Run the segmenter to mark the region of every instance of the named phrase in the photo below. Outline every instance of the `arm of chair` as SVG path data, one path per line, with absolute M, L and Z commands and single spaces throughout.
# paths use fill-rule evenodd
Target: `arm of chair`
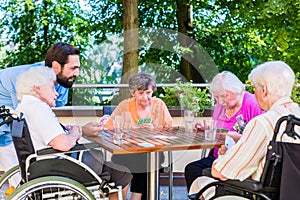
M 203 193 L 208 189 L 214 186 L 217 186 L 217 188 L 228 188 L 224 190 L 226 190 L 230 191 L 229 187 L 230 189 L 231 187 L 231 191 L 241 191 L 248 192 L 256 194 L 259 194 L 261 189 L 263 188 L 262 183 L 251 179 L 247 179 L 243 181 L 235 180 L 227 180 L 225 181 L 219 180 L 215 182 L 210 183 L 202 188 L 198 193 L 192 194 L 188 196 L 190 198 L 188 199 L 198 200 Z M 207 175 L 206 174 L 211 177 L 210 171 L 209 169 L 202 172 L 203 175 Z
M 75 152 L 91 149 L 98 148 L 102 147 L 97 143 L 87 143 L 85 144 L 76 144 L 73 148 L 72 147 L 69 151 L 65 152 L 54 149 L 51 147 L 43 149 L 37 151 L 37 155 L 42 156 L 40 155 L 45 155 L 59 153 L 66 153 Z
M 247 190 L 254 191 L 258 191 L 262 189 L 263 187 L 261 182 L 255 181 L 251 179 L 247 179 L 243 181 L 235 180 L 219 181 L 219 183 L 223 185 L 230 186 L 238 188 L 241 188 Z
M 243 181 L 235 180 L 228 180 L 224 181 L 218 180 L 220 184 L 230 186 L 232 186 L 244 188 L 248 190 L 257 191 L 261 189 L 262 189 L 262 184 L 261 182 L 250 179 L 247 179 Z M 203 169 L 202 174 L 204 176 L 212 177 L 211 172 L 211 168 L 205 168 L 207 169 Z

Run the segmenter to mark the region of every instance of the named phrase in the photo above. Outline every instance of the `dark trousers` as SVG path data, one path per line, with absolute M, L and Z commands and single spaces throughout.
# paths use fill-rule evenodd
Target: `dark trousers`
M 147 198 L 147 189 L 148 189 L 147 185 L 148 181 L 147 180 L 148 176 L 147 167 L 147 156 L 149 156 L 149 154 L 145 153 L 141 153 L 137 154 L 127 154 L 113 155 L 111 159 L 114 163 L 125 166 L 130 170 L 133 176 L 131 183 L 130 191 L 133 192 L 138 193 L 142 193 L 142 196 L 141 200 L 146 200 Z M 160 162 L 160 166 L 164 161 L 164 156 L 163 152 L 160 152 L 159 154 Z
M 186 165 L 184 173 L 185 173 L 185 177 L 188 191 L 189 191 L 192 184 L 195 179 L 203 175 L 202 174 L 203 169 L 207 168 L 211 168 L 213 162 L 216 158 L 212 155 L 209 155 L 209 156 L 196 161 L 192 162 L 187 165 Z

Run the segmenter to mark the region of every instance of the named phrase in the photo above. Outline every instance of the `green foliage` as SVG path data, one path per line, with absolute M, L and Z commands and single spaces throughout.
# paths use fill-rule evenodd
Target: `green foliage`
M 159 96 L 165 103 L 168 106 L 179 106 L 183 109 L 192 110 L 199 114 L 199 115 L 203 114 L 203 113 L 207 107 L 211 107 L 212 105 L 211 98 L 208 92 L 207 88 L 203 89 L 192 86 L 192 82 L 186 82 L 184 83 L 179 80 L 181 79 L 177 79 L 176 85 L 173 87 L 164 87 L 164 93 L 161 93 Z
M 84 30 L 88 24 L 88 20 L 84 18 L 86 12 L 80 9 L 79 0 L 43 0 L 39 1 L 31 0 L 2 0 L 0 6 L 0 11 L 3 15 L 0 24 L 0 35 L 4 34 L 6 36 L 6 40 L 14 44 L 14 48 L 6 51 L 2 60 L 0 60 L 0 65 L 4 68 L 17 65 L 32 63 L 43 60 L 47 49 L 53 44 L 59 41 L 67 42 L 80 47 L 83 52 L 86 46 L 88 46 L 88 32 Z
M 250 92 L 250 93 L 254 94 L 254 87 L 251 83 L 249 79 L 248 80 L 247 79 L 245 84 L 246 86 L 245 87 L 246 91 Z
M 193 3 L 194 16 L 195 38 L 210 54 L 218 67 L 220 71 L 226 70 L 234 72 L 244 83 L 248 74 L 254 66 L 268 60 L 283 60 L 293 68 L 295 72 L 299 72 L 300 59 L 299 61 L 300 45 L 299 34 L 300 30 L 298 24 L 300 17 L 299 13 L 300 3 L 298 0 L 291 0 L 283 1 L 279 0 L 271 1 L 243 1 L 233 0 L 231 1 L 223 0 L 217 1 L 204 1 L 200 3 Z
M 85 52 L 85 59 L 81 60 L 80 74 L 75 83 L 82 84 L 118 84 L 120 81 L 120 74 L 115 77 L 111 71 L 115 66 L 115 62 L 120 63 L 120 57 L 119 53 L 121 50 L 118 44 L 119 41 L 113 37 L 109 38 L 100 45 L 95 45 L 91 48 L 87 48 Z M 102 96 L 106 89 L 100 88 L 85 89 L 81 88 L 73 89 L 72 98 L 69 102 L 73 105 L 103 105 L 108 104 L 111 102 L 107 100 L 102 101 Z M 118 63 L 118 67 L 122 67 L 119 65 Z
M 82 74 L 77 83 L 97 83 L 104 79 L 112 82 L 116 79 L 105 76 L 112 60 L 108 54 L 98 54 L 94 52 L 102 62 L 90 62 L 88 47 L 94 48 L 115 33 L 123 34 L 123 16 L 124 10 L 121 0 L 42 0 L 38 1 L 32 0 L 2 0 L 0 6 L 0 35 L 4 35 L 6 44 L 0 43 L 0 69 L 16 65 L 36 62 L 43 60 L 46 50 L 54 43 L 58 41 L 68 42 L 81 48 L 82 54 Z M 254 66 L 268 60 L 283 60 L 292 67 L 295 72 L 300 72 L 300 58 L 300 28 L 299 24 L 300 18 L 299 12 L 300 8 L 299 0 L 250 1 L 227 0 L 187 1 L 193 5 L 193 25 L 192 37 L 210 56 L 220 71 L 226 70 L 234 72 L 244 83 L 249 73 Z M 175 71 L 179 71 L 182 54 L 176 52 L 176 37 L 171 38 L 169 34 L 160 33 L 156 35 L 151 35 L 151 41 L 144 40 L 140 34 L 139 63 L 143 68 L 155 73 L 158 81 L 172 83 L 179 76 L 171 75 Z M 178 16 L 183 14 L 178 12 L 178 1 L 139 0 L 139 28 L 155 27 L 178 31 Z M 99 90 L 91 90 L 87 92 L 75 92 L 81 97 L 83 102 L 93 101 L 95 94 Z M 7 49 L 1 48 L 11 42 L 15 45 L 13 49 Z M 294 89 L 292 98 L 299 99 L 299 90 Z M 163 93 L 170 96 L 174 92 L 167 89 Z M 79 2 L 86 2 L 85 8 L 81 7 Z M 190 51 L 179 46 L 178 50 Z M 162 49 L 161 46 L 167 46 L 171 49 Z M 122 58 L 121 50 L 117 55 Z M 111 51 L 108 46 L 104 47 Z M 176 95 L 174 99 L 179 99 Z M 166 41 L 170 41 L 169 45 Z
M 300 72 L 299 72 L 297 73 L 296 74 L 296 82 L 295 82 L 297 86 L 294 86 L 293 90 L 292 91 L 292 97 L 291 95 L 292 100 L 300 105 Z
M 295 85 L 293 88 L 291 98 L 292 100 L 300 105 L 300 72 L 298 72 L 294 75 L 296 76 Z M 247 80 L 246 83 L 246 90 L 251 93 L 254 93 L 254 87 L 251 83 L 250 80 Z

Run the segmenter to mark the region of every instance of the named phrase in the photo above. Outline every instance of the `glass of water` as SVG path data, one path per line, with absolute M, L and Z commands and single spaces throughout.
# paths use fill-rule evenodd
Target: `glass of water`
M 122 128 L 123 132 L 129 134 L 132 126 L 131 113 L 129 112 L 123 112 L 122 115 L 123 123 Z
M 204 128 L 205 134 L 205 140 L 214 141 L 216 138 L 216 121 L 212 119 L 206 119 L 204 120 L 203 121 Z
M 113 125 L 114 129 L 113 140 L 115 144 L 122 144 L 123 134 L 122 128 L 122 124 L 123 120 L 122 121 L 122 116 L 118 115 L 117 115 L 113 117 Z
M 185 128 L 185 132 L 193 132 L 194 115 L 194 111 L 190 110 L 185 110 L 184 113 L 184 118 Z

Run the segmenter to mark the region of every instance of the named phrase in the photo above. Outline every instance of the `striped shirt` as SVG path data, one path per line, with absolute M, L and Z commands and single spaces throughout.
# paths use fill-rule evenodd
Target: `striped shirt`
M 285 116 L 293 113 L 296 117 L 300 117 L 300 109 L 299 105 L 293 102 L 288 96 L 284 98 L 280 99 L 275 103 L 272 106 L 267 112 L 256 117 L 251 120 L 247 125 L 244 130 L 243 135 L 240 140 L 223 155 L 220 155 L 218 159 L 215 160 L 215 169 L 221 173 L 221 174 L 229 179 L 238 179 L 242 181 L 249 177 L 255 180 L 259 181 L 264 167 L 267 150 L 267 147 L 273 135 L 276 123 L 280 117 Z M 282 141 L 295 142 L 300 143 L 300 140 L 295 140 L 285 135 L 282 137 Z M 285 129 L 285 123 L 281 127 L 276 140 L 280 140 L 282 133 Z M 299 128 L 296 132 L 300 132 Z

